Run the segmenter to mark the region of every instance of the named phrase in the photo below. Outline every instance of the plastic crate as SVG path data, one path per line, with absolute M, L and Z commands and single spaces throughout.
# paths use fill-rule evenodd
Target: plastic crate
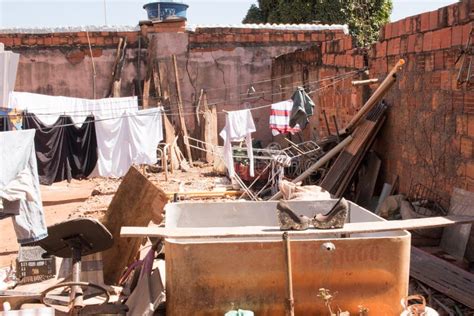
M 16 275 L 19 284 L 23 284 L 40 282 L 49 279 L 54 278 L 56 273 L 55 256 L 44 258 L 42 256 L 45 252 L 45 250 L 38 246 L 20 246 L 18 257 L 16 261 Z

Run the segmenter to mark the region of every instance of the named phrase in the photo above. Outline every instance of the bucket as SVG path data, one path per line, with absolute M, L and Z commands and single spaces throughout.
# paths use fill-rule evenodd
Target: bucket
M 161 21 L 170 20 L 186 20 L 186 13 L 188 6 L 187 4 L 176 2 L 152 2 L 144 5 L 143 8 L 147 11 L 148 19 L 151 20 Z
M 431 308 L 426 306 L 426 302 L 425 298 L 421 295 L 411 295 L 401 300 L 401 304 L 404 309 L 404 311 L 399 315 L 404 316 L 440 316 L 435 310 Z M 421 302 L 421 303 L 410 304 L 411 300 L 415 300 Z

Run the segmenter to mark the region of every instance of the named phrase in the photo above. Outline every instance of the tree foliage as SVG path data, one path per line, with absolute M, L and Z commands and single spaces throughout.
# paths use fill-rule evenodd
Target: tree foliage
M 389 17 L 392 9 L 392 0 L 295 0 L 291 1 L 287 0 L 258 0 L 258 7 L 254 3 L 248 11 L 242 23 L 310 23 L 333 24 L 348 24 L 351 33 L 354 37 L 358 46 L 366 46 L 376 41 L 380 28 L 389 21 Z

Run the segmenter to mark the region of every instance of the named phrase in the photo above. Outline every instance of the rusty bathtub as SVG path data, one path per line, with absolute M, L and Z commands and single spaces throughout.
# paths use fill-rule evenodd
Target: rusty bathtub
M 242 238 L 210 239 L 165 239 L 166 263 L 167 315 L 222 315 L 232 309 L 243 309 L 255 311 L 255 315 L 284 315 L 287 297 L 286 284 L 286 268 L 284 247 L 281 239 L 269 237 L 259 238 L 246 237 Z M 340 236 L 329 233 L 321 238 L 299 237 L 291 238 L 291 254 L 293 269 L 293 285 L 296 315 L 324 315 L 328 313 L 323 301 L 317 297 L 318 289 L 325 288 L 336 294 L 332 306 L 357 314 L 361 305 L 369 310 L 369 315 L 399 315 L 402 310 L 400 300 L 407 295 L 408 287 L 411 235 L 405 231 L 358 234 Z M 276 211 L 276 202 L 189 202 L 169 204 L 166 208 L 166 227 L 224 227 L 247 226 L 278 226 Z M 290 206 L 302 214 L 311 216 L 318 212 L 327 212 L 336 200 L 323 201 L 289 201 Z M 349 222 L 367 222 L 383 220 L 372 213 L 350 202 Z M 327 247 L 328 243 L 334 247 Z

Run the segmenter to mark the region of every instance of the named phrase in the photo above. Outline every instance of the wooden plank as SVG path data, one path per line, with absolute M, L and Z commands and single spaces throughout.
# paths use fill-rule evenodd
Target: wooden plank
M 134 226 L 141 226 L 148 225 L 151 220 L 155 222 L 160 222 L 163 217 L 163 209 L 168 200 L 166 194 L 158 187 L 151 182 L 134 167 L 131 167 L 123 179 L 108 208 L 107 212 L 102 220 L 103 223 L 113 236 L 114 240 L 114 245 L 103 253 L 104 276 L 105 284 L 116 284 L 124 270 L 134 259 L 139 249 L 141 240 L 137 239 L 130 239 L 120 238 L 120 228 L 125 225 Z
M 208 105 L 207 94 L 208 93 L 204 92 L 203 97 L 203 106 L 202 104 L 203 111 L 203 124 L 201 124 L 203 139 L 205 143 L 205 160 L 209 163 L 213 163 L 215 159 L 213 150 L 218 146 L 218 130 L 217 113 L 216 106 L 214 105 L 210 107 Z
M 367 165 L 365 173 L 360 180 L 359 184 L 358 193 L 356 199 L 357 204 L 367 208 L 370 204 L 374 191 L 377 179 L 380 171 L 381 165 L 381 160 L 376 153 L 372 151 L 368 154 L 368 158 Z
M 149 236 L 154 237 L 177 238 L 223 238 L 246 237 L 281 237 L 283 232 L 273 226 L 247 226 L 245 227 L 218 227 L 196 228 L 172 228 L 150 227 L 122 227 L 121 234 L 122 237 L 142 237 Z M 405 220 L 370 222 L 348 223 L 343 228 L 326 230 L 310 229 L 303 231 L 289 231 L 289 236 L 294 236 L 317 237 L 325 235 L 344 234 L 370 233 L 390 231 L 407 230 L 440 227 L 462 223 L 474 222 L 474 216 L 448 216 L 444 217 L 436 217 Z
M 411 254 L 410 275 L 420 281 L 440 292 L 469 307 L 474 309 L 474 274 L 468 272 L 446 261 L 441 259 L 415 247 L 412 247 Z
M 472 243 L 468 248 L 468 244 L 470 240 L 472 224 L 466 224 L 455 227 L 448 227 L 443 232 L 440 245 L 443 250 L 458 259 L 463 259 L 466 252 L 466 248 L 470 249 L 469 251 L 472 251 Z M 454 188 L 452 195 L 448 215 L 463 215 L 474 216 L 474 193 L 458 188 Z M 468 259 L 473 259 L 471 254 L 469 254 L 470 258 Z
M 189 144 L 188 133 L 186 126 L 185 119 L 183 113 L 183 106 L 181 94 L 177 64 L 176 55 L 172 55 L 174 70 L 175 74 L 176 86 L 178 101 L 177 106 L 178 104 L 178 114 L 180 122 L 180 126 L 182 134 L 184 137 L 184 142 L 190 166 L 194 165 L 193 164 L 191 149 Z

